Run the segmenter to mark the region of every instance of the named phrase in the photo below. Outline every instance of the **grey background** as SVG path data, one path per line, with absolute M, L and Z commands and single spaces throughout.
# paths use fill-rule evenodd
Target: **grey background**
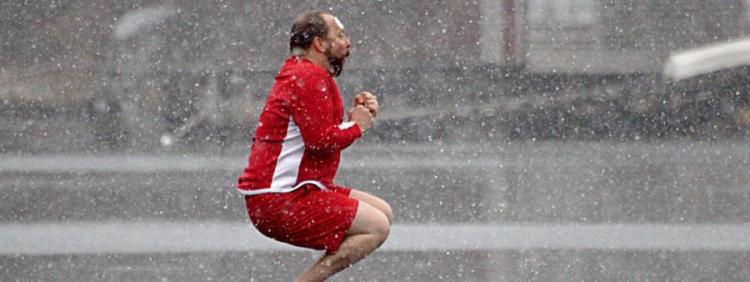
M 337 281 L 695 280 L 747 280 L 750 275 L 747 235 L 749 202 L 747 125 L 740 119 L 748 108 L 747 76 L 734 80 L 706 76 L 698 84 L 676 85 L 661 76 L 664 63 L 673 52 L 744 38 L 748 30 L 748 2 L 736 0 L 696 1 L 511 0 L 455 1 L 90 1 L 5 1 L 0 4 L 0 281 L 289 281 L 320 255 L 262 238 L 251 226 L 241 197 L 232 187 L 244 166 L 257 114 L 278 68 L 287 54 L 288 30 L 294 15 L 306 9 L 328 9 L 340 17 L 353 41 L 352 55 L 338 83 L 346 102 L 360 89 L 378 94 L 383 110 L 374 128 L 344 153 L 337 182 L 381 196 L 393 206 L 396 216 L 392 235 L 381 250 L 330 280 Z M 119 40 L 113 34 L 118 27 L 137 25 L 123 19 L 144 14 L 156 21 Z M 192 121 L 198 124 L 168 147 L 159 140 Z M 673 104 L 675 93 L 689 98 Z

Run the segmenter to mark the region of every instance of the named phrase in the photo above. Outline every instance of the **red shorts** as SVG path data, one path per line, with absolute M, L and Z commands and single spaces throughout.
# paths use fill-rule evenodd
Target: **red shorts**
M 284 193 L 270 193 L 245 197 L 246 205 L 250 219 L 258 230 L 265 235 L 276 240 L 297 246 L 320 250 L 324 250 L 329 254 L 335 253 L 338 249 L 353 221 L 359 204 L 357 200 L 349 197 L 351 189 L 346 187 L 330 185 L 326 191 L 311 185 L 307 185 L 292 192 Z

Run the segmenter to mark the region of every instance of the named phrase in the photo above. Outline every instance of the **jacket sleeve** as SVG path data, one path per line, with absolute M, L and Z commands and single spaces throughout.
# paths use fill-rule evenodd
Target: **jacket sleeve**
M 317 73 L 298 78 L 294 83 L 290 97 L 290 106 L 292 118 L 299 128 L 306 148 L 314 151 L 327 152 L 341 151 L 353 143 L 357 138 L 361 137 L 361 131 L 358 125 L 349 123 L 338 124 L 335 116 L 334 101 L 336 92 L 332 90 L 333 85 L 329 85 L 329 80 Z

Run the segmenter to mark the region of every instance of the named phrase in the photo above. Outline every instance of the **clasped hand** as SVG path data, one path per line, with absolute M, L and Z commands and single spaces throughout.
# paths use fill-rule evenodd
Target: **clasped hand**
M 376 96 L 369 92 L 363 91 L 356 95 L 353 100 L 353 108 L 348 111 L 349 120 L 357 123 L 360 128 L 363 132 L 371 127 L 375 117 L 377 116 L 379 108 L 379 104 Z

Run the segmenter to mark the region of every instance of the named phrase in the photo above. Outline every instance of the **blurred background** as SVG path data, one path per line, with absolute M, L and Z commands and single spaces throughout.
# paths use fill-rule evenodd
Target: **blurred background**
M 337 82 L 345 101 L 363 89 L 378 94 L 382 108 L 374 129 L 344 154 L 338 182 L 384 197 L 398 214 L 393 234 L 382 250 L 332 280 L 343 281 L 652 280 L 742 280 L 750 278 L 750 244 L 742 240 L 750 214 L 749 182 L 750 76 L 750 2 L 745 0 L 667 0 L 663 1 L 603 0 L 310 1 L 44 1 L 0 2 L 0 254 L 0 280 L 214 280 L 287 281 L 315 259 L 315 253 L 264 240 L 250 225 L 241 197 L 232 187 L 244 166 L 259 110 L 288 51 L 288 30 L 295 15 L 310 9 L 328 10 L 340 18 L 353 44 L 352 54 Z

